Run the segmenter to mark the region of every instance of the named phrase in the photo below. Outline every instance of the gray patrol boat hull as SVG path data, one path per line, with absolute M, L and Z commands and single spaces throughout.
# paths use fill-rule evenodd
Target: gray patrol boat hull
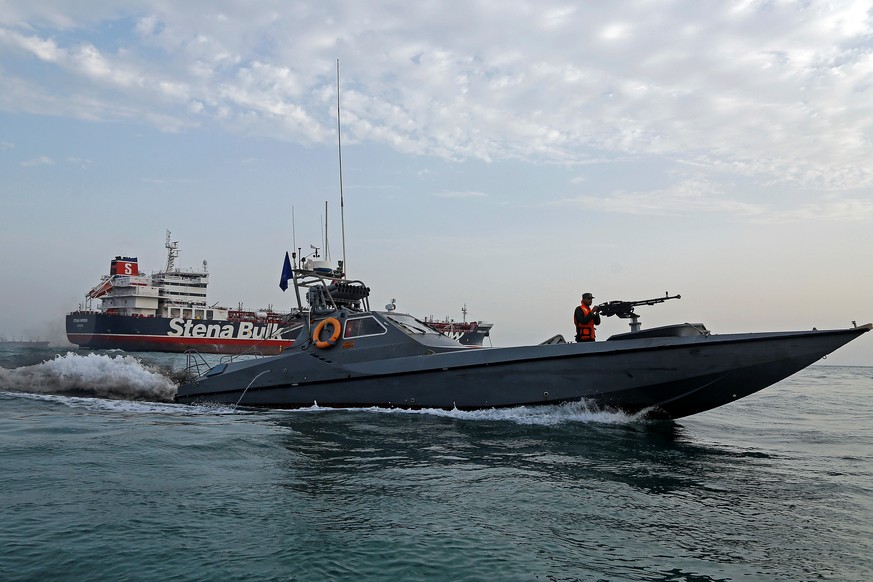
M 671 326 L 661 336 L 657 329 L 615 336 L 608 341 L 585 343 L 558 343 L 506 348 L 466 348 L 391 328 L 391 313 L 369 312 L 388 328 L 380 337 L 345 341 L 319 349 L 304 330 L 294 347 L 279 356 L 222 364 L 180 385 L 176 400 L 183 403 L 216 403 L 267 408 L 342 407 L 431 408 L 469 410 L 582 401 L 600 409 L 621 411 L 649 418 L 679 418 L 716 408 L 754 393 L 797 372 L 871 329 L 871 324 L 845 329 L 712 335 L 698 331 L 700 324 Z

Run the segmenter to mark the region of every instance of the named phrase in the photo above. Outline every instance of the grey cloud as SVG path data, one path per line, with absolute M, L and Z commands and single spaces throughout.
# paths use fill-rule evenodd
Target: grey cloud
M 571 5 L 562 2 L 352 3 L 333 2 L 263 3 L 254 8 L 231 2 L 130 3 L 122 10 L 107 4 L 81 8 L 15 6 L 0 22 L 0 43 L 15 49 L 9 58 L 21 65 L 35 58 L 64 74 L 28 77 L 20 65 L 8 74 L 18 96 L 0 100 L 3 109 L 49 107 L 62 85 L 73 93 L 61 110 L 76 117 L 148 119 L 170 132 L 202 124 L 222 124 L 226 129 L 314 143 L 332 141 L 335 131 L 335 58 L 342 58 L 344 136 L 349 142 L 378 141 L 405 153 L 433 155 L 449 159 L 524 160 L 570 164 L 586 162 L 593 152 L 658 155 L 719 169 L 732 166 L 761 179 L 847 190 L 873 184 L 873 171 L 867 163 L 873 153 L 873 47 L 867 2 L 705 3 L 684 0 L 667 3 L 619 2 Z M 111 40 L 91 38 L 94 29 L 130 26 L 129 34 Z

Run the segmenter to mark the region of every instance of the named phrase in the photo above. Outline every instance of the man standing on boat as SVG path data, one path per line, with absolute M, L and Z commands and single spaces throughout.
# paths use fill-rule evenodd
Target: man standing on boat
M 581 305 L 576 308 L 574 314 L 574 321 L 576 329 L 576 342 L 582 342 L 595 341 L 595 325 L 599 325 L 602 322 L 599 314 L 599 306 L 592 307 L 592 301 L 594 297 L 591 293 L 585 292 L 582 296 Z

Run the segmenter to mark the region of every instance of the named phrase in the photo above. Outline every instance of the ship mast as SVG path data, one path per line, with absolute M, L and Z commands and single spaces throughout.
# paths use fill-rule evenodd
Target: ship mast
M 166 230 L 166 239 L 165 246 L 168 251 L 167 262 L 165 272 L 169 272 L 174 269 L 175 261 L 179 256 L 178 241 L 171 242 L 171 231 Z

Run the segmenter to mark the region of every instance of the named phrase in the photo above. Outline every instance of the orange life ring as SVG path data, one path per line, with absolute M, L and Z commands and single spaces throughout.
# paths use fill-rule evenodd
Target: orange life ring
M 324 349 L 335 345 L 341 333 L 341 324 L 336 318 L 330 317 L 319 322 L 313 331 L 312 340 L 319 349 Z M 328 340 L 321 340 L 320 337 L 321 333 L 328 324 L 332 326 L 333 330 Z

